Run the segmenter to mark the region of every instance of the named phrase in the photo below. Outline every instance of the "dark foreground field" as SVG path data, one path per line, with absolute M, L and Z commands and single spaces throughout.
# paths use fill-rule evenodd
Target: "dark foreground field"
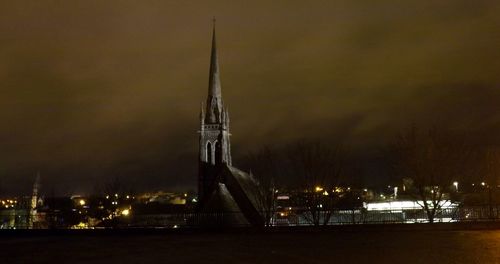
M 15 236 L 14 235 L 0 236 L 0 263 L 220 263 L 500 263 L 500 230 L 483 230 L 467 231 L 445 230 L 363 230 L 328 230 L 324 231 L 296 230 L 267 233 L 246 230 L 220 233 L 216 232 L 162 232 L 158 234 L 154 232 L 118 232 L 104 234 L 88 233 L 49 235 L 44 234 Z

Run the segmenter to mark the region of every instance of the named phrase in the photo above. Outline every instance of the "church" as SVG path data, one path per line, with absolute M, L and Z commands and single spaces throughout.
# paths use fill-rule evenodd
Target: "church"
M 205 104 L 202 103 L 200 114 L 199 147 L 198 204 L 198 211 L 204 213 L 215 213 L 224 215 L 224 225 L 246 225 L 261 226 L 264 222 L 260 212 L 258 182 L 249 174 L 238 169 L 232 165 L 230 135 L 230 125 L 229 112 L 222 99 L 220 75 L 216 43 L 215 26 L 214 22 L 212 37 L 208 91 L 208 96 Z

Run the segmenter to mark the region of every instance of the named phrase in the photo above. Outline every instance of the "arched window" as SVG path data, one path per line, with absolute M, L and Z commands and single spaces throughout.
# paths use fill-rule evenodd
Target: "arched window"
M 212 144 L 209 142 L 208 141 L 206 148 L 206 154 L 207 160 L 206 158 L 207 163 L 212 163 Z
M 222 150 L 220 141 L 216 141 L 215 146 L 215 161 L 216 163 L 222 161 L 222 155 L 221 150 Z

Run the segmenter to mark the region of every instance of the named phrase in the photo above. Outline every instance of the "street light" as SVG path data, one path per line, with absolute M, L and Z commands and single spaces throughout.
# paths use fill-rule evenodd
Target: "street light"
M 454 182 L 453 183 L 454 188 L 455 187 L 456 192 L 458 192 L 458 182 L 456 181 Z

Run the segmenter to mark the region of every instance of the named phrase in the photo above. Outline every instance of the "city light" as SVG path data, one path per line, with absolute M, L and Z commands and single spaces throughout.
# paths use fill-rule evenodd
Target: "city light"
M 86 204 L 85 200 L 81 199 L 80 201 L 79 199 L 79 203 L 82 207 L 83 206 Z
M 400 200 L 402 201 L 379 202 L 373 202 L 367 203 L 364 207 L 369 211 L 374 211 L 387 210 L 391 211 L 398 210 L 405 210 L 403 209 L 410 210 L 421 209 L 422 207 L 423 201 L 418 201 Z M 457 203 L 453 203 L 449 201 L 439 201 L 439 207 L 443 209 L 455 208 L 459 205 Z M 430 202 L 428 206 L 433 206 Z
M 124 216 L 128 216 L 130 214 L 130 210 L 129 209 L 125 209 L 120 213 Z
M 3 207 L 8 208 L 14 208 L 14 207 L 17 202 L 16 200 L 12 200 L 9 199 L 5 200 L 1 200 L 1 203 Z M 1 227 L 1 222 L 0 225 Z
M 316 186 L 315 189 L 316 192 L 320 192 L 323 191 L 323 188 L 319 186 Z
M 458 191 L 458 182 L 456 181 L 454 182 L 453 183 L 454 188 L 455 186 L 455 191 L 459 192 Z

